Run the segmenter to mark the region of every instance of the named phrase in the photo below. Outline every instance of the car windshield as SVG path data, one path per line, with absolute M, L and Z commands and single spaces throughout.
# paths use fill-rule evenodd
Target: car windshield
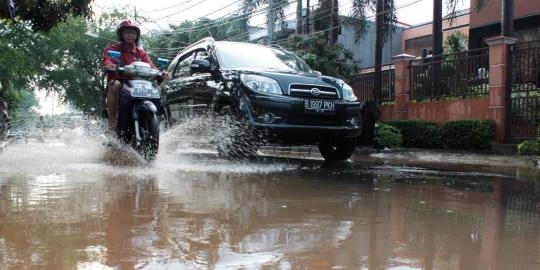
M 226 42 L 216 44 L 218 55 L 220 59 L 220 63 L 223 68 L 228 69 L 248 68 L 253 69 L 267 69 L 283 71 L 287 71 L 309 73 L 315 73 L 302 59 L 293 53 L 277 48 L 272 48 L 254 44 Z

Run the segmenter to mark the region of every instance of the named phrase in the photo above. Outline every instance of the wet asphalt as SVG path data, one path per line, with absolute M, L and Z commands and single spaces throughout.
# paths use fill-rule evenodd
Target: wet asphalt
M 360 153 L 347 162 L 325 163 L 316 152 L 264 151 L 257 159 L 232 161 L 222 159 L 198 137 L 172 131 L 164 134 L 158 159 L 149 165 L 128 150 L 107 148 L 100 137 L 87 138 L 74 131 L 65 131 L 43 140 L 20 141 L 9 145 L 0 155 L 0 269 L 459 269 L 540 269 L 540 178 L 514 170 L 503 171 L 489 168 L 438 166 L 419 166 L 367 159 Z

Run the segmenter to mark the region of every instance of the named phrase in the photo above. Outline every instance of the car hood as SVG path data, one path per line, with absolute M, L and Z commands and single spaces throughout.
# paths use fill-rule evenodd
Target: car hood
M 343 81 L 334 77 L 327 76 L 307 73 L 306 73 L 272 70 L 246 69 L 237 69 L 228 71 L 238 75 L 241 74 L 253 74 L 268 77 L 273 79 L 277 81 L 282 89 L 287 96 L 289 93 L 289 86 L 292 84 L 301 84 L 317 86 L 323 86 L 334 87 L 339 91 L 341 96 L 342 89 L 342 85 Z

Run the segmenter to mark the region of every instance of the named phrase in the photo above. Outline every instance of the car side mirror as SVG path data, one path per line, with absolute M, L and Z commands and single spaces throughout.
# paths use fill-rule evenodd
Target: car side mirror
M 321 76 L 322 76 L 322 73 L 319 71 L 315 71 L 316 75 Z
M 211 67 L 209 61 L 202 59 L 193 59 L 190 65 L 190 69 L 192 73 L 210 73 L 211 69 Z

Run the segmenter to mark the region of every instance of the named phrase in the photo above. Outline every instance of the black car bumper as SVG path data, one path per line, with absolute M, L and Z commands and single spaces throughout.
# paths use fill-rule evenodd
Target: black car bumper
M 273 140 L 281 142 L 311 144 L 319 142 L 323 138 L 327 137 L 350 138 L 354 138 L 360 136 L 362 131 L 361 114 L 361 102 L 347 102 L 339 100 L 333 100 L 334 104 L 334 110 L 330 112 L 329 111 L 319 112 L 306 110 L 304 106 L 305 99 L 285 96 L 270 97 L 268 96 L 257 96 L 251 98 L 249 104 L 249 124 L 254 127 L 270 134 Z M 273 117 L 265 117 L 269 115 Z

